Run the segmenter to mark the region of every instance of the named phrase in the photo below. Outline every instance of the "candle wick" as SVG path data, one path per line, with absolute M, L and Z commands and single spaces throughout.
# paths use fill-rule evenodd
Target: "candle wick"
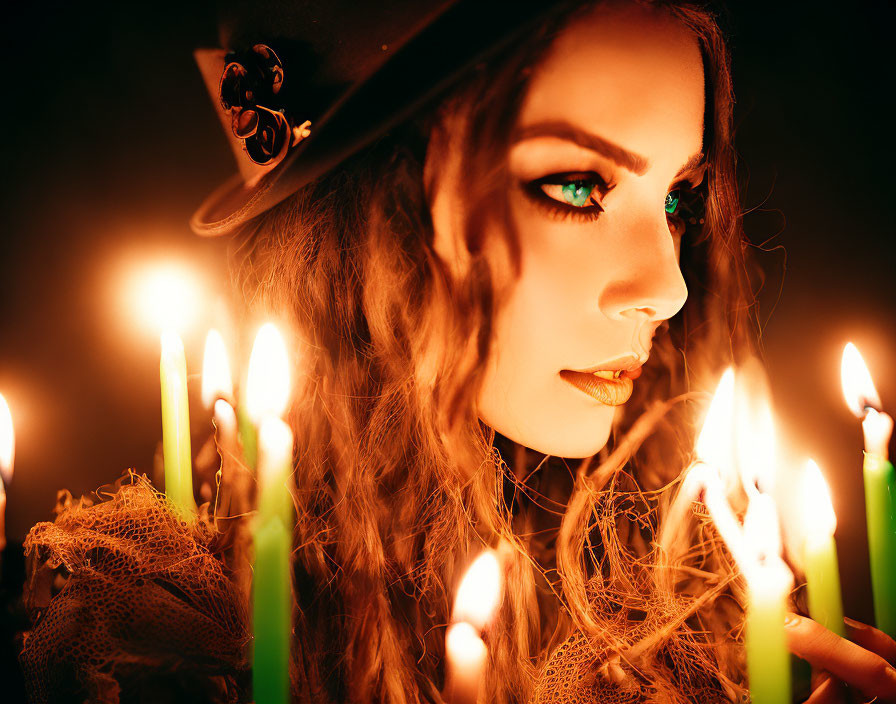
M 875 404 L 872 400 L 868 399 L 862 399 L 862 408 L 863 412 L 862 417 L 863 421 L 868 414 L 871 410 L 881 413 L 882 409 L 879 404 Z

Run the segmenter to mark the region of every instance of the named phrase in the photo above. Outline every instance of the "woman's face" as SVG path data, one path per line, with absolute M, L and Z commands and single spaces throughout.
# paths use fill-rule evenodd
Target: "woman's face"
M 629 5 L 610 4 L 577 19 L 562 32 L 534 72 L 514 132 L 508 165 L 513 184 L 509 199 L 519 239 L 522 272 L 514 280 L 503 233 L 486 233 L 486 252 L 496 272 L 506 272 L 510 296 L 497 314 L 493 346 L 477 410 L 482 421 L 516 442 L 545 453 L 580 458 L 598 452 L 607 442 L 616 408 L 627 401 L 641 365 L 647 361 L 656 327 L 681 309 L 688 293 L 678 265 L 683 226 L 675 214 L 679 186 L 699 182 L 704 112 L 704 82 L 701 55 L 695 38 L 681 25 L 660 11 Z M 436 250 L 455 267 L 462 266 L 457 194 L 464 192 L 461 174 L 442 164 L 432 203 Z

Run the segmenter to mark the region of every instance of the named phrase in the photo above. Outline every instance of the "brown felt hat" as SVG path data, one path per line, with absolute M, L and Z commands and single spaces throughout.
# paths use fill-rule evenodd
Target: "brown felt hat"
M 559 4 L 550 0 L 489 1 L 485 0 L 269 0 L 250 2 L 244 0 L 221 12 L 221 43 L 226 49 L 197 50 L 196 59 L 238 160 L 240 172 L 215 191 L 194 214 L 190 227 L 201 236 L 225 235 L 285 199 L 403 121 L 426 102 L 450 86 L 468 68 L 542 21 Z

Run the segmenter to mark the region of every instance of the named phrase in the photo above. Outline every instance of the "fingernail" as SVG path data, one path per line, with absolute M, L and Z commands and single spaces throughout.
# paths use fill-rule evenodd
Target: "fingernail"
M 790 627 L 795 625 L 799 623 L 800 617 L 796 614 L 788 612 L 785 617 L 784 624 L 785 627 Z
M 857 630 L 868 630 L 868 626 L 862 622 L 856 621 L 847 617 L 844 617 L 844 623 L 851 628 Z

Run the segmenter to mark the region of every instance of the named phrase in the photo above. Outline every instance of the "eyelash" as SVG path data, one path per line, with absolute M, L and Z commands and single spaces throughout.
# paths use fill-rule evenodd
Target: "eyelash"
M 561 220 L 575 219 L 585 221 L 594 221 L 603 211 L 602 199 L 614 187 L 594 171 L 554 174 L 526 183 L 523 190 L 528 197 L 537 205 L 542 208 L 551 216 Z M 594 188 L 587 198 L 594 205 L 579 207 L 565 204 L 547 194 L 542 187 L 550 185 L 562 186 L 577 182 L 585 184 L 594 184 Z
M 563 221 L 571 219 L 582 221 L 595 221 L 605 209 L 602 200 L 615 186 L 595 172 L 572 172 L 570 173 L 553 174 L 524 184 L 524 192 L 534 203 L 543 209 L 551 216 Z M 595 205 L 578 207 L 566 204 L 548 195 L 542 186 L 551 185 L 563 186 L 576 182 L 587 184 L 594 184 L 594 189 L 587 199 Z M 669 189 L 669 193 L 676 191 L 695 191 L 699 186 L 686 179 L 675 184 Z M 680 218 L 675 214 L 669 214 L 668 218 Z M 598 197 L 593 194 L 597 191 Z

